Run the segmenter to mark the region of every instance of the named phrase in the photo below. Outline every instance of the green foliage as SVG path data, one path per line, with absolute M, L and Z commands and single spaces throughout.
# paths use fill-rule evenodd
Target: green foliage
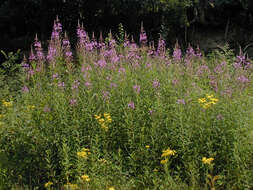
M 116 38 L 120 46 L 123 46 L 124 42 L 125 33 L 124 28 L 122 23 L 121 22 L 118 26 L 118 35 L 117 33 Z
M 94 65 L 101 56 L 97 51 L 85 53 L 81 55 L 84 61 L 75 64 L 74 70 L 68 70 L 64 64 L 64 58 L 57 59 L 56 67 L 45 67 L 45 72 L 37 72 L 24 82 L 29 88 L 29 92 L 22 93 L 12 102 L 6 99 L 1 99 L 0 108 L 0 156 L 5 159 L 0 159 L 0 181 L 3 185 L 26 186 L 31 189 L 39 188 L 56 189 L 65 189 L 77 186 L 81 189 L 108 189 L 112 187 L 119 189 L 197 189 L 206 190 L 210 188 L 229 189 L 249 189 L 253 188 L 252 179 L 252 147 L 252 112 L 253 100 L 251 95 L 252 85 L 238 81 L 238 76 L 245 75 L 252 81 L 252 70 L 240 69 L 233 69 L 228 63 L 218 74 L 214 69 L 223 61 L 229 62 L 235 58 L 226 45 L 223 52 L 218 52 L 208 57 L 201 57 L 183 58 L 176 61 L 171 56 L 165 59 L 158 57 L 150 57 L 144 48 L 136 50 L 139 60 L 123 58 L 114 65 L 107 59 L 108 67 L 101 67 Z M 134 52 L 126 48 L 117 54 L 128 55 Z M 203 157 L 214 158 L 211 164 L 203 163 Z M 64 82 L 65 86 L 58 86 L 60 82 Z M 172 64 L 164 64 L 169 60 Z M 57 73 L 57 78 L 51 77 Z M 188 59 L 187 64 L 184 60 Z
M 0 87 L 2 90 L 0 94 L 0 98 L 4 98 L 2 97 L 5 96 L 9 93 L 14 93 L 18 91 L 22 82 L 21 78 L 22 73 L 21 72 L 21 67 L 20 63 L 21 59 L 21 54 L 19 49 L 16 53 L 10 52 L 7 55 L 5 52 L 1 50 L 1 52 L 4 56 L 5 57 L 5 61 L 0 65 Z

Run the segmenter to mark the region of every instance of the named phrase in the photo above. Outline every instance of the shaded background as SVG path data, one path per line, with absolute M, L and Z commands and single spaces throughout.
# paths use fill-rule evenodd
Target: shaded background
M 37 32 L 45 47 L 50 36 L 54 18 L 58 15 L 63 26 L 63 29 L 67 31 L 72 42 L 75 43 L 75 34 L 78 19 L 84 23 L 85 29 L 91 34 L 93 30 L 98 38 L 100 30 L 105 36 L 111 28 L 113 33 L 117 33 L 119 23 L 123 24 L 125 30 L 137 40 L 140 29 L 140 23 L 143 21 L 149 40 L 157 40 L 159 33 L 165 38 L 169 47 L 173 47 L 174 43 L 178 39 L 182 47 L 186 47 L 188 43 L 195 45 L 199 44 L 202 49 L 207 52 L 226 42 L 229 42 L 231 48 L 245 47 L 249 45 L 248 51 L 251 56 L 251 42 L 253 42 L 253 0 L 0 0 L 0 49 L 6 51 L 15 51 L 19 49 L 27 52 Z

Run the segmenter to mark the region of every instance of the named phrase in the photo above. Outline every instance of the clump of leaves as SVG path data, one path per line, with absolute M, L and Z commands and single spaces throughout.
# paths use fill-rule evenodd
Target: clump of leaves
M 8 54 L 6 53 L 2 50 L 0 51 L 3 55 L 5 59 L 5 61 L 4 62 L 0 64 L 0 88 L 6 90 L 1 91 L 0 96 L 4 96 L 7 92 L 5 91 L 16 92 L 20 88 L 21 80 L 20 72 L 21 70 L 21 65 L 19 64 L 21 61 L 21 51 L 20 49 L 16 51 L 18 52 L 9 52 Z

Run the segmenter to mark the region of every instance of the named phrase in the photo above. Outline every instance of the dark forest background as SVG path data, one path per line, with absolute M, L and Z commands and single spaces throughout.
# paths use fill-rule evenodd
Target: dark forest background
M 84 24 L 86 30 L 90 34 L 94 31 L 97 37 L 98 37 L 101 30 L 105 37 L 111 28 L 113 34 L 117 33 L 119 24 L 122 23 L 126 31 L 133 36 L 137 42 L 142 20 L 145 29 L 148 35 L 148 39 L 157 41 L 159 33 L 165 38 L 168 45 L 172 47 L 177 38 L 182 47 L 186 47 L 190 42 L 193 46 L 199 44 L 204 51 L 209 51 L 228 42 L 231 48 L 248 47 L 248 51 L 250 51 L 251 42 L 253 42 L 253 0 L 0 0 L 0 49 L 7 51 L 15 51 L 20 48 L 23 51 L 28 50 L 34 38 L 36 33 L 38 33 L 38 37 L 46 44 L 50 36 L 54 18 L 58 15 L 63 26 L 63 29 L 67 31 L 73 43 L 75 40 L 75 33 L 78 20 Z

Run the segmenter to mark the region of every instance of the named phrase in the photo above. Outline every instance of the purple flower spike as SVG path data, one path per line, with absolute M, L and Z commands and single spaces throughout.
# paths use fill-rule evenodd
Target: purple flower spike
M 165 56 L 165 49 L 166 51 L 165 46 L 166 48 L 165 42 L 162 38 L 161 34 L 158 42 L 157 55 L 163 57 Z
M 175 47 L 173 53 L 173 60 L 177 62 L 181 60 L 182 54 L 181 50 L 179 46 L 178 42 L 176 42 Z
M 141 46 L 145 46 L 147 43 L 147 36 L 145 31 L 143 27 L 143 23 L 141 23 L 140 40 L 139 38 Z
M 191 58 L 196 56 L 195 52 L 191 45 L 189 43 L 189 45 L 186 51 L 186 56 L 188 59 L 192 59 Z

